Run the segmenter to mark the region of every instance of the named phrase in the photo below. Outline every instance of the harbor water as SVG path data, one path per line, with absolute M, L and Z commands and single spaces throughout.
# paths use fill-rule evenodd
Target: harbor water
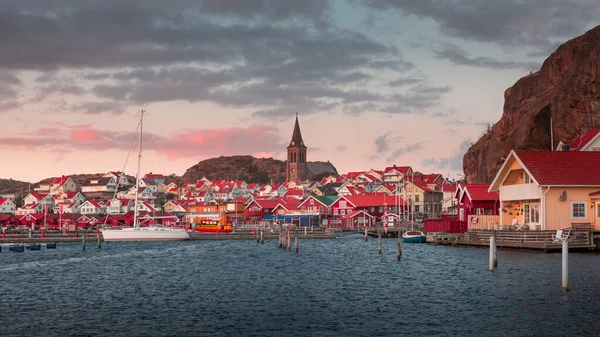
M 498 250 L 498 268 L 491 273 L 488 269 L 488 250 L 479 248 L 436 246 L 424 244 L 404 244 L 401 260 L 396 261 L 396 239 L 383 239 L 383 253 L 378 255 L 376 238 L 365 242 L 360 235 L 346 235 L 336 239 L 308 240 L 300 241 L 299 254 L 276 248 L 277 241 L 216 241 L 104 243 L 101 250 L 89 243 L 84 251 L 81 244 L 63 243 L 54 250 L 29 251 L 14 253 L 3 247 L 0 257 L 0 336 L 343 336 L 449 336 L 551 336 L 600 335 L 600 255 L 570 253 L 569 292 L 561 291 L 561 254 Z

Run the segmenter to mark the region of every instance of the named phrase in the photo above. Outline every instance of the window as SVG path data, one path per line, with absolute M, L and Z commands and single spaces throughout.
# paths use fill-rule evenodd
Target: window
M 419 195 L 415 195 L 415 202 L 419 202 L 420 198 L 420 196 Z
M 310 205 L 314 205 L 314 199 L 311 199 L 310 201 Z
M 597 209 L 596 207 L 597 211 L 596 218 L 599 219 L 600 219 L 600 203 L 596 205 Z
M 334 211 L 334 215 L 338 215 L 338 211 L 336 208 Z
M 322 213 L 323 211 L 323 206 L 319 206 L 319 212 Z
M 371 207 L 370 209 L 371 213 L 375 212 L 375 207 Z
M 572 218 L 575 219 L 582 219 L 587 217 L 586 214 L 586 202 L 580 202 L 574 201 L 576 202 L 572 202 Z
M 532 182 L 530 177 L 525 171 L 524 176 L 524 183 L 527 184 L 533 183 Z
M 379 208 L 379 212 L 382 213 L 383 211 L 383 207 L 380 206 Z
M 418 213 L 420 212 L 419 205 L 415 205 L 415 212 Z

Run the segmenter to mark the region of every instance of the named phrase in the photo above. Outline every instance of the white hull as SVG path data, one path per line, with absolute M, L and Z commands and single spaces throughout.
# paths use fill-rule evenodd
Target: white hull
M 112 229 L 107 229 L 101 230 L 103 237 L 105 241 L 171 241 L 188 240 L 190 238 L 186 230 L 182 229 L 177 229 L 162 227 L 136 227 L 134 228 Z

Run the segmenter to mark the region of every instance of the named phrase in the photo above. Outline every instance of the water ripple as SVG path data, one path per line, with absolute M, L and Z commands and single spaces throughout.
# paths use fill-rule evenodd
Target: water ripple
M 492 273 L 487 270 L 487 249 L 405 244 L 401 261 L 395 261 L 396 239 L 383 240 L 383 254 L 377 254 L 377 240 L 365 241 L 357 235 L 334 240 L 301 240 L 299 254 L 277 249 L 274 239 L 258 245 L 255 241 L 202 241 L 166 243 L 105 243 L 100 250 L 89 244 L 84 252 L 80 244 L 60 244 L 56 250 L 28 251 L 22 253 L 0 252 L 0 282 L 2 286 L 0 322 L 2 336 L 21 335 L 66 336 L 128 336 L 137 335 L 160 336 L 185 335 L 220 336 L 337 336 L 459 335 L 463 336 L 598 335 L 600 260 L 597 254 L 570 254 L 570 291 L 564 294 L 560 288 L 560 255 L 512 251 L 498 251 L 499 268 Z

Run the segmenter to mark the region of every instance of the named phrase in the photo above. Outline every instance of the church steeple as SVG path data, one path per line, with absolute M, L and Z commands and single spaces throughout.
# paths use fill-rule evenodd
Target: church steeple
M 303 142 L 298 119 L 298 115 L 296 112 L 296 118 L 291 142 L 287 149 L 287 181 L 303 181 L 307 179 L 309 174 L 307 162 L 307 148 Z
M 293 132 L 292 139 L 288 148 L 297 147 L 302 148 L 306 148 L 303 141 L 299 124 L 298 117 L 298 113 L 296 113 L 295 125 L 294 128 Z

